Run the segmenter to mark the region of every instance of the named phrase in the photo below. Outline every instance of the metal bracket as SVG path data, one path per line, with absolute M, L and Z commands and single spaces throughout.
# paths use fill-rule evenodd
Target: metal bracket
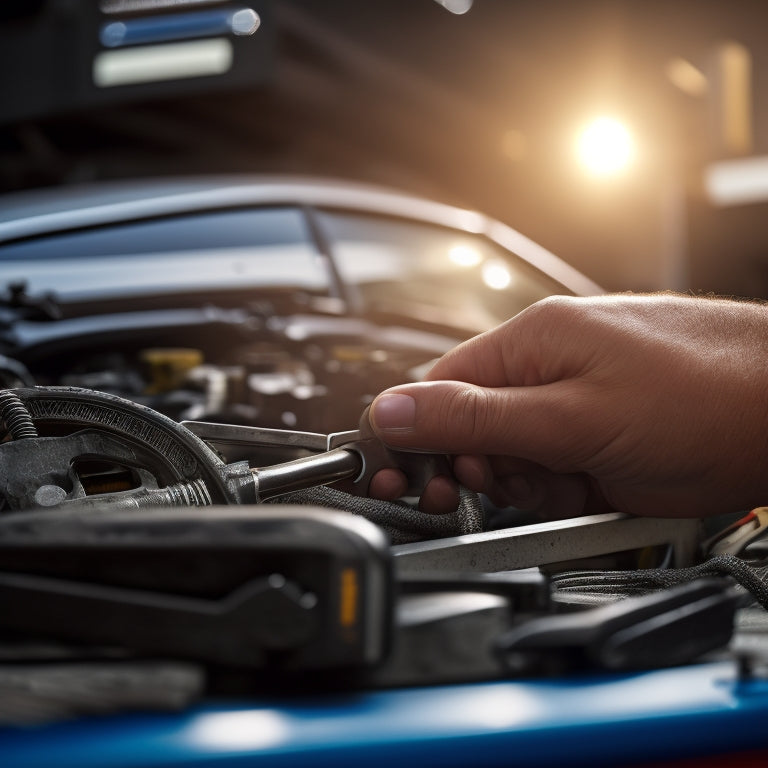
M 411 574 L 435 571 L 468 571 L 491 572 L 531 567 L 665 544 L 673 546 L 673 566 L 684 567 L 695 563 L 700 541 L 700 521 L 696 519 L 675 519 L 635 517 L 621 513 L 608 513 L 517 527 L 507 529 L 393 546 L 397 574 Z

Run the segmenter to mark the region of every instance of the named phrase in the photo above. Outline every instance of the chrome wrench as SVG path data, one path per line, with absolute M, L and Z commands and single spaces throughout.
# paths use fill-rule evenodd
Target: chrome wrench
M 348 481 L 346 488 L 356 495 L 367 495 L 371 479 L 380 469 L 391 468 L 403 471 L 408 485 L 405 496 L 419 497 L 430 479 L 437 475 L 452 475 L 450 462 L 444 454 L 399 451 L 389 448 L 368 428 L 327 434 L 186 421 L 183 425 L 222 454 L 227 461 L 248 459 L 255 482 L 257 499 L 261 501 L 310 487 Z M 271 454 L 286 457 L 287 461 L 259 465 L 260 461 Z M 364 426 L 368 420 L 364 417 L 361 422 Z

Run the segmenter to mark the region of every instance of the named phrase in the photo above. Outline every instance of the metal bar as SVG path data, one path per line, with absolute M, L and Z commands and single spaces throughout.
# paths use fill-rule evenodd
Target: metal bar
M 284 462 L 307 457 L 328 450 L 328 436 L 320 433 L 192 421 L 182 421 L 181 424 L 220 453 L 228 463 L 246 459 L 253 465 Z
M 635 517 L 618 513 L 608 513 L 501 530 L 394 546 L 395 563 L 398 574 L 414 574 L 437 570 L 494 572 L 542 565 L 667 544 L 673 546 L 673 566 L 682 567 L 695 563 L 701 522 L 696 519 L 672 519 Z
M 252 469 L 257 487 L 259 501 L 298 490 L 319 485 L 324 485 L 348 478 L 355 478 L 362 472 L 363 464 L 360 454 L 341 448 L 295 460 L 262 468 Z

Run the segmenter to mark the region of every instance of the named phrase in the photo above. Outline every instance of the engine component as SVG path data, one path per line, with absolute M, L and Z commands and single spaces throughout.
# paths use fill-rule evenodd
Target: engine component
M 392 597 L 391 559 L 386 536 L 371 522 L 349 515 L 318 508 L 228 508 L 168 510 L 65 514 L 48 510 L 0 517 L 0 627 L 53 639 L 121 648 L 144 655 L 157 654 L 243 668 L 294 670 L 369 666 L 381 662 L 390 644 Z
M 732 635 L 739 596 L 730 579 L 707 577 L 650 594 L 625 599 L 613 604 L 575 613 L 540 617 L 512 629 L 497 641 L 497 650 L 510 672 L 561 674 L 572 669 L 595 668 L 618 670 L 631 670 L 684 664 L 727 645 Z
M 256 501 L 253 480 L 246 462 L 227 465 L 201 440 L 180 425 L 150 409 L 108 394 L 72 388 L 31 388 L 7 391 L 4 396 L 9 403 L 3 413 L 7 430 L 24 430 L 23 438 L 0 444 L 0 489 L 6 510 L 16 511 L 40 506 L 67 505 L 91 506 L 95 503 L 122 507 L 200 505 L 215 503 L 245 503 Z M 13 426 L 25 422 L 25 427 Z
M 5 391 L 0 399 L 0 412 L 13 439 L 0 446 L 0 490 L 8 510 L 17 511 L 43 506 L 65 506 L 69 508 L 135 508 L 258 502 L 295 491 L 348 479 L 356 493 L 366 495 L 371 477 L 383 466 L 402 469 L 409 482 L 408 495 L 418 496 L 432 476 L 452 472 L 445 456 L 390 450 L 368 428 L 326 435 L 189 422 L 181 425 L 143 406 L 107 394 L 67 388 L 36 388 Z M 272 446 L 308 449 L 309 455 L 294 460 L 251 469 L 254 449 Z M 240 443 L 247 458 L 226 465 L 200 437 L 210 436 L 218 446 Z

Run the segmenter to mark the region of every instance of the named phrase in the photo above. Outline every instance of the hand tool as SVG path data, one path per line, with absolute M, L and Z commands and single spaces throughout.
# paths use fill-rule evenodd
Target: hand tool
M 363 413 L 360 429 L 327 434 L 186 421 L 181 424 L 224 456 L 226 462 L 248 459 L 257 489 L 257 500 L 261 501 L 304 488 L 348 480 L 346 489 L 358 495 L 367 495 L 371 479 L 379 470 L 386 468 L 398 469 L 405 475 L 408 485 L 405 496 L 418 497 L 432 478 L 437 475 L 453 476 L 448 456 L 433 453 L 398 451 L 386 446 L 367 425 L 367 413 Z M 276 455 L 289 459 L 278 463 L 254 467 L 261 459 L 274 461 Z

